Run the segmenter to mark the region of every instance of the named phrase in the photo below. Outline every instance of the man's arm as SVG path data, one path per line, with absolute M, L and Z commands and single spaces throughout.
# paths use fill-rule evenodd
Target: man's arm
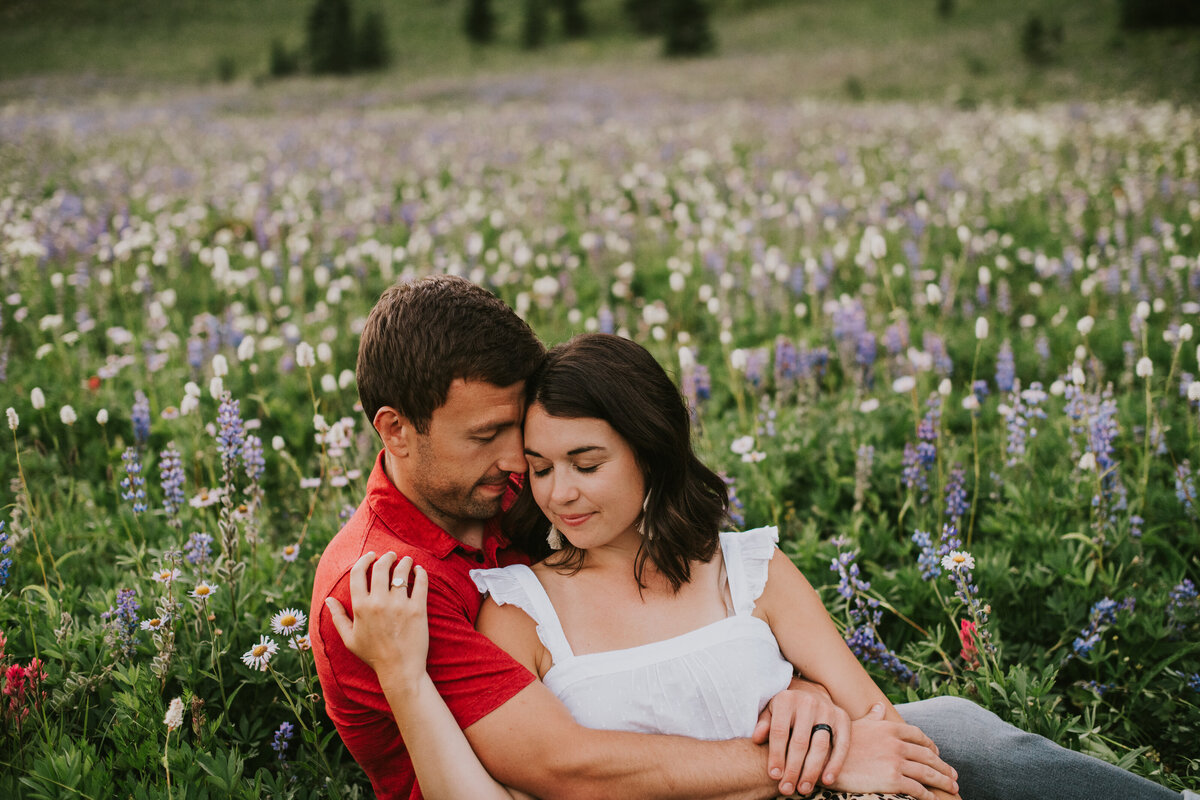
M 503 784 L 517 787 L 546 800 L 561 798 L 593 798 L 636 797 L 648 800 L 681 798 L 747 800 L 776 797 L 775 783 L 767 776 L 766 749 L 744 739 L 719 742 L 701 741 L 680 737 L 588 729 L 576 723 L 562 703 L 540 682 L 534 682 L 501 706 L 465 730 L 468 741 L 490 774 Z

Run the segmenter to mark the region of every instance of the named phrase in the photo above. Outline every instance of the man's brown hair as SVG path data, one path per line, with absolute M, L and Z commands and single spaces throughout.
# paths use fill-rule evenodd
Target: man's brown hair
M 368 420 L 373 421 L 380 407 L 390 406 L 409 420 L 420 434 L 427 434 L 433 411 L 445 403 L 453 379 L 482 380 L 502 388 L 526 379 L 540 362 L 546 350 L 528 325 L 505 303 L 486 290 L 460 276 L 438 275 L 392 286 L 384 292 L 369 315 L 360 340 L 356 369 L 359 398 Z

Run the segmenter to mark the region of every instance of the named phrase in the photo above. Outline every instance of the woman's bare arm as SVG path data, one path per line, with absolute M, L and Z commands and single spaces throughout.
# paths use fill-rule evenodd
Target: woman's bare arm
M 410 756 L 423 796 L 432 800 L 450 800 L 466 796 L 488 800 L 530 800 L 530 795 L 501 786 L 483 767 L 425 669 L 429 641 L 426 608 L 428 577 L 422 566 L 414 567 L 410 557 L 400 560 L 390 581 L 376 579 L 368 589 L 367 570 L 375 556 L 371 553 L 363 556 L 349 573 L 354 617 L 352 622 L 339 602 L 332 598 L 327 600 L 334 624 L 349 650 L 374 669 Z M 387 553 L 376 562 L 373 575 L 387 577 L 397 554 Z M 407 593 L 410 573 L 412 577 L 412 594 Z

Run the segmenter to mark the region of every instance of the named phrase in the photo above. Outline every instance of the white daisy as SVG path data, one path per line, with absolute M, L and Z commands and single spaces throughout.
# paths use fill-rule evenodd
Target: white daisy
M 260 641 L 242 656 L 243 662 L 249 667 L 265 671 L 271 658 L 278 650 L 278 644 L 266 635 L 260 636 Z
M 190 594 L 191 597 L 201 600 L 205 600 L 209 599 L 218 587 L 209 583 L 204 581 L 200 581 L 195 586 Z
M 175 568 L 162 569 L 154 573 L 151 577 L 157 582 L 167 584 L 177 580 L 181 574 L 180 570 Z
M 295 608 L 288 608 L 280 611 L 271 618 L 271 627 L 274 632 L 281 635 L 291 635 L 304 627 L 307 619 L 305 613 Z
M 944 556 L 941 561 L 942 567 L 948 570 L 958 570 L 960 569 L 973 570 L 975 565 L 974 557 L 964 551 L 952 551 Z

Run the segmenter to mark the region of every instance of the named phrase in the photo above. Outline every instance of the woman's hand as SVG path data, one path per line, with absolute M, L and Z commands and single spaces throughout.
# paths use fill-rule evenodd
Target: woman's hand
M 791 686 L 774 697 L 761 714 L 751 740 L 759 744 L 769 742 L 768 770 L 771 777 L 778 780 L 780 794 L 810 794 L 818 783 L 828 786 L 836 781 L 849 750 L 851 734 L 851 720 L 846 712 L 834 704 L 822 687 L 804 680 L 793 680 Z M 817 725 L 829 726 L 829 732 L 823 728 L 814 730 Z
M 349 573 L 353 621 L 339 601 L 331 597 L 326 599 L 333 623 L 347 648 L 381 675 L 385 672 L 393 673 L 407 685 L 415 686 L 425 672 L 429 640 L 426 611 L 428 580 L 427 572 L 419 565 L 414 568 L 412 557 L 405 556 L 391 572 L 398 554 L 389 551 L 377 560 L 373 552 L 361 556 Z M 412 595 L 408 590 L 410 572 L 412 576 Z M 368 568 L 372 567 L 371 580 L 368 586 Z

